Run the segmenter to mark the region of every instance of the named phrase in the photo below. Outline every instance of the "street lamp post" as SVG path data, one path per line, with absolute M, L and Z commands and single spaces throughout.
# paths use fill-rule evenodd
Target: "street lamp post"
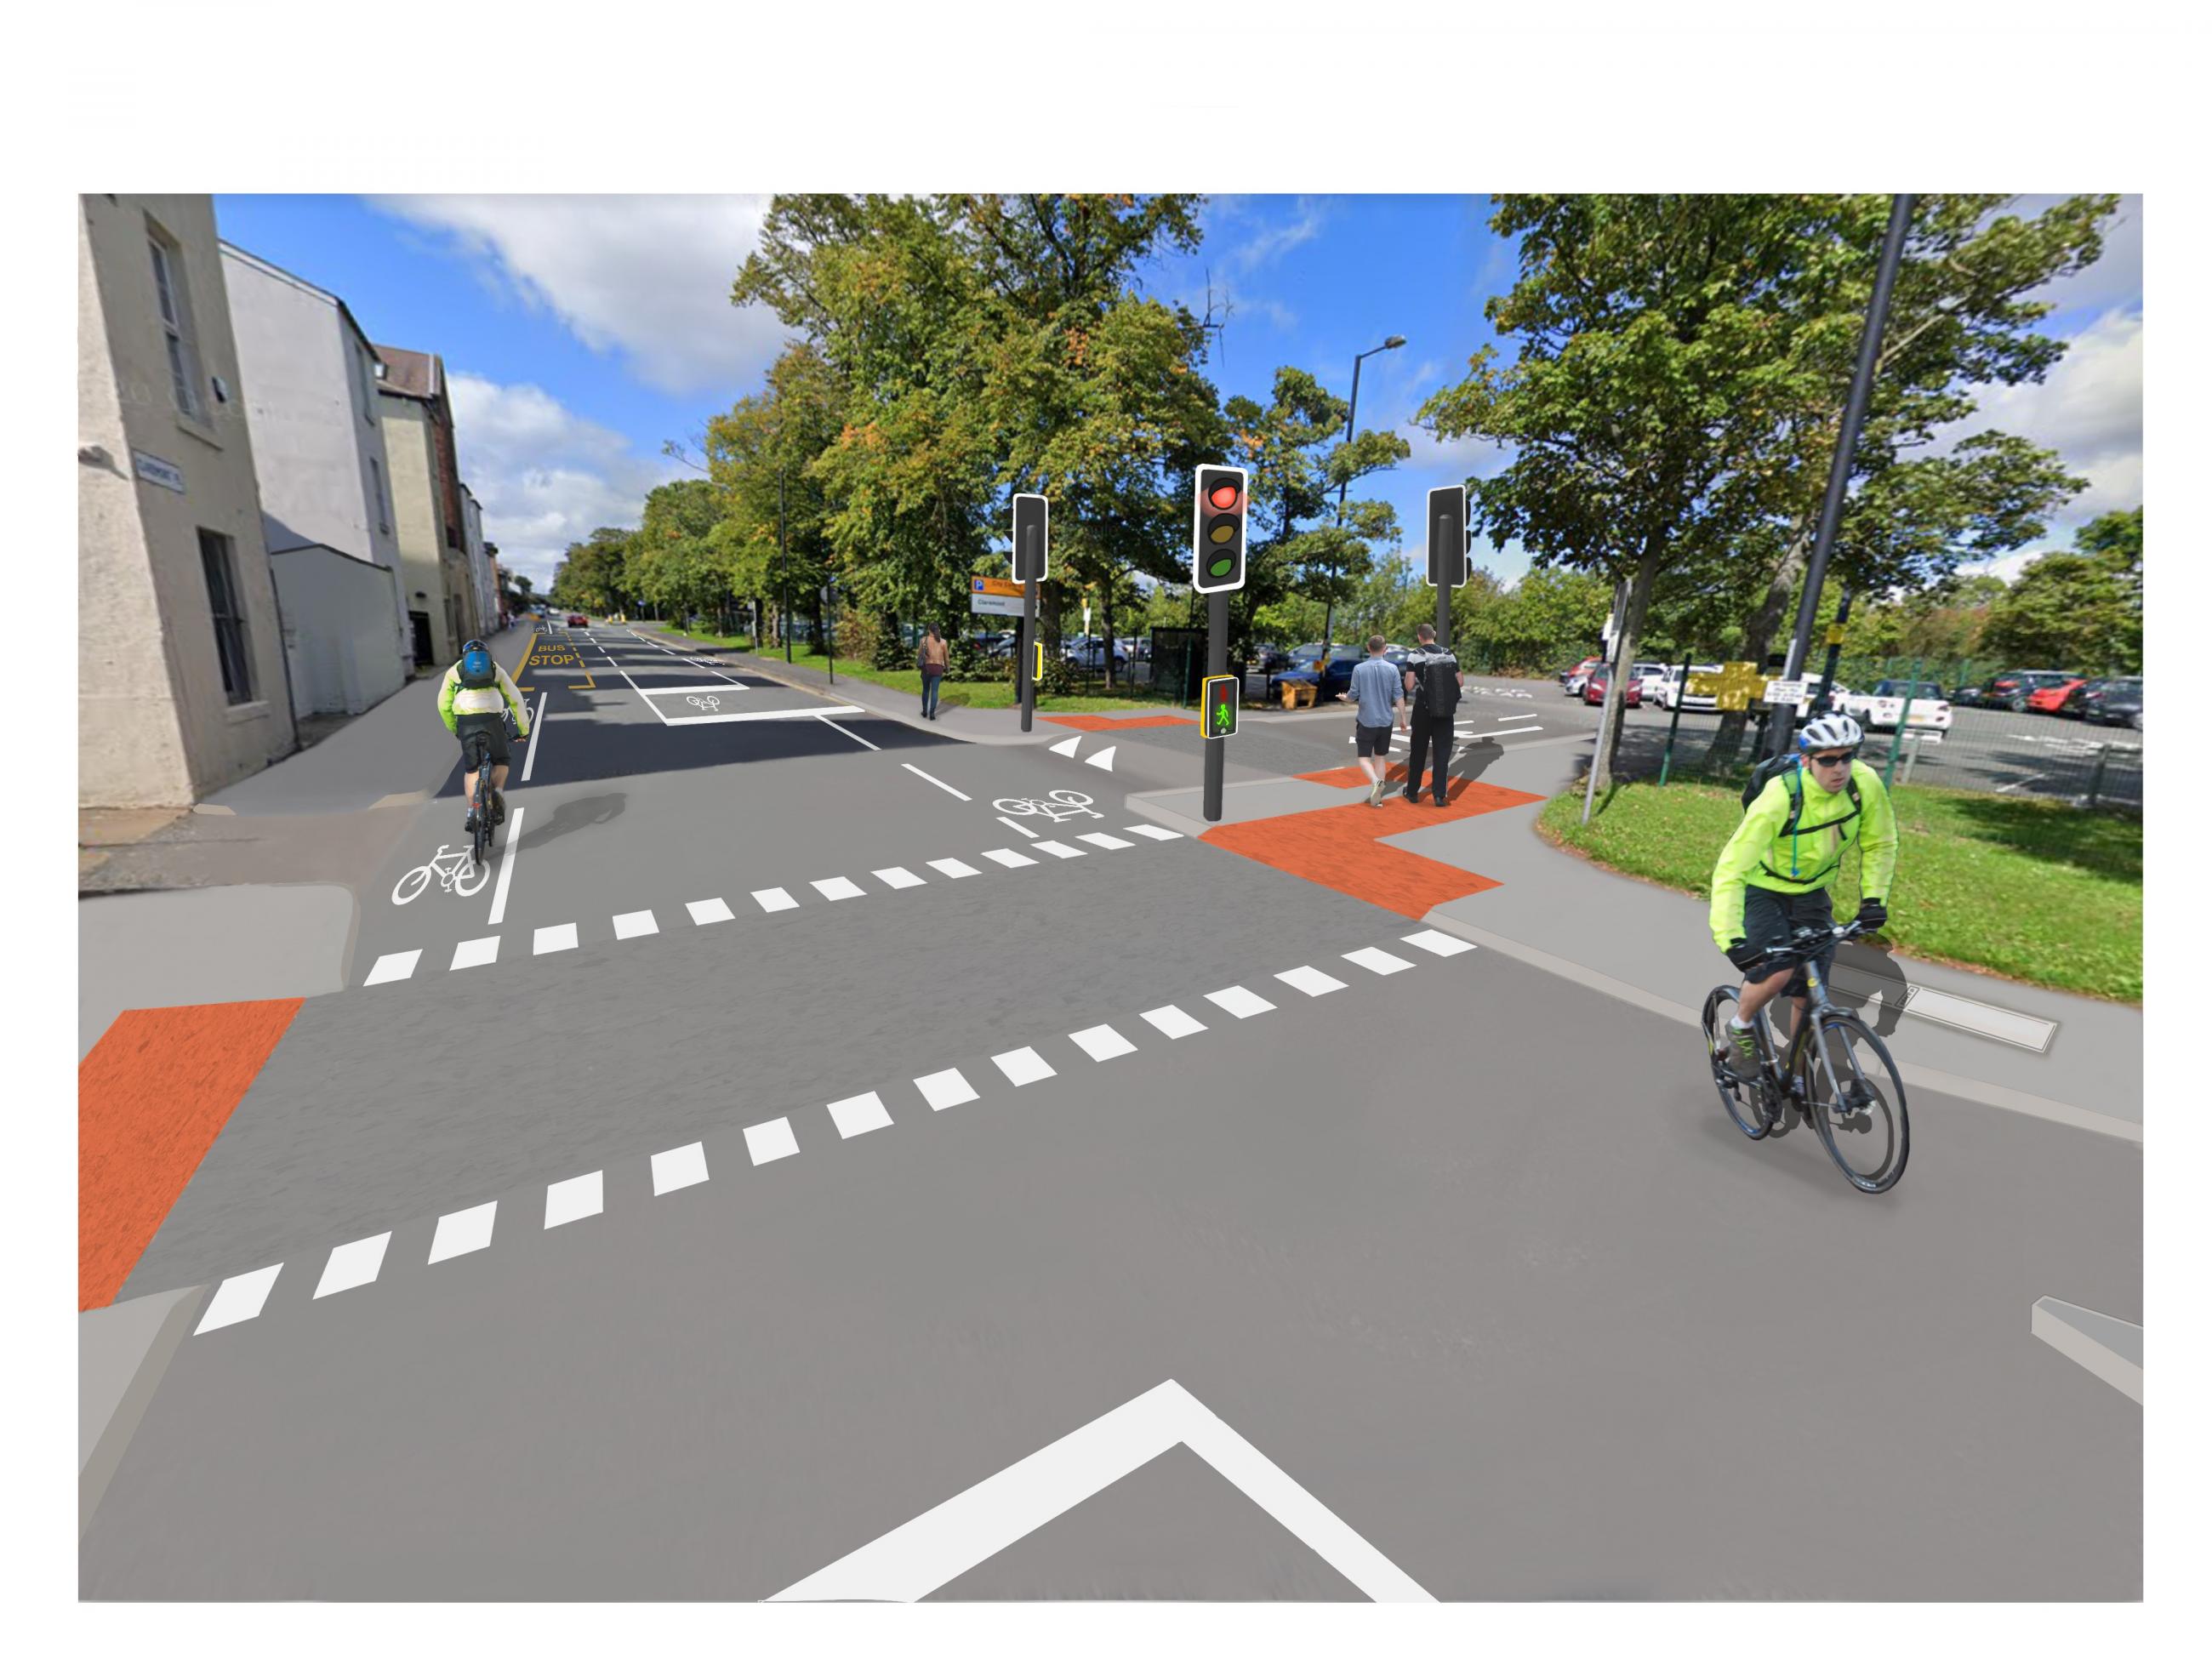
M 1402 347 L 1406 343 L 1404 337 L 1392 335 L 1381 345 L 1355 356 L 1353 378 L 1348 407 L 1345 442 L 1347 447 L 1352 440 L 1355 429 L 1357 398 L 1361 367 L 1365 356 Z M 1316 670 L 1320 680 L 1326 678 L 1332 645 L 1334 597 L 1333 587 L 1325 602 L 1323 648 Z M 1345 501 L 1349 482 L 1348 477 L 1340 483 L 1336 515 L 1337 527 L 1341 527 Z

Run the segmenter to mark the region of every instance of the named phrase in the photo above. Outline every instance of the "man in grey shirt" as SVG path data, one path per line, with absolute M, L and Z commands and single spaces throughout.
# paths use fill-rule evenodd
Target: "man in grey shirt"
M 1389 641 L 1378 633 L 1368 641 L 1368 657 L 1353 668 L 1351 690 L 1339 699 L 1357 702 L 1355 736 L 1358 764 L 1372 782 L 1368 805 L 1380 806 L 1385 789 L 1394 712 L 1405 700 L 1399 674 L 1384 655 Z

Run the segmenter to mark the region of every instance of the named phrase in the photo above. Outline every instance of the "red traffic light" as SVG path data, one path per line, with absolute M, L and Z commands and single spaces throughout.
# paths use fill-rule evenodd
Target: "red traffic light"
M 1235 483 L 1224 483 L 1216 485 L 1209 491 L 1208 501 L 1215 509 L 1230 512 L 1237 507 L 1240 498 L 1240 489 Z

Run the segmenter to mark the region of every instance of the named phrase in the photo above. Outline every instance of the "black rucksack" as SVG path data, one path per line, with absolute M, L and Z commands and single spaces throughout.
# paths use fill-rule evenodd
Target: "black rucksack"
M 1776 776 L 1784 776 L 1790 800 L 1789 814 L 1778 834 L 1795 835 L 1802 812 L 1804 787 L 1800 756 L 1786 753 L 1761 762 L 1753 770 L 1740 797 L 1746 812 L 1764 791 L 1767 783 Z M 1840 825 L 1861 810 L 1861 796 L 1854 773 L 1846 771 L 1846 788 L 1854 812 L 1835 822 Z
M 489 650 L 479 645 L 464 652 L 458 666 L 457 675 L 460 685 L 471 689 L 483 689 L 497 684 L 496 670 Z
M 1462 694 L 1458 681 L 1459 665 L 1451 653 L 1439 650 L 1432 652 L 1420 665 L 1416 674 L 1425 712 L 1432 717 L 1448 715 L 1455 712 Z

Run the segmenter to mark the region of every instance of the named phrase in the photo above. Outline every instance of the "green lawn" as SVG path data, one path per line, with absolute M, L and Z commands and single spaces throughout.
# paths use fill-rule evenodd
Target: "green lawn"
M 1887 933 L 1905 954 L 1990 970 L 2023 981 L 2139 1005 L 2142 993 L 2142 823 L 2139 818 L 2011 797 L 1917 787 L 1893 790 L 1901 841 Z M 1538 818 L 1540 834 L 1610 867 L 1704 897 L 1720 848 L 1741 819 L 1735 788 L 1674 782 L 1663 788 L 1644 782 L 1618 786 L 1585 828 L 1579 823 L 1583 792 L 1574 788 L 1547 804 Z M 1838 915 L 1848 916 L 1859 902 L 1856 856 L 1848 860 L 1833 891 Z
M 1174 711 L 1173 699 L 1151 696 L 1134 688 L 1129 694 L 1113 696 L 1039 693 L 1036 708 L 1050 713 L 1122 713 L 1136 711 Z M 1012 680 L 975 682 L 946 679 L 939 690 L 942 706 L 1010 709 L 1018 704 Z M 842 657 L 835 661 L 835 672 L 920 696 L 921 690 L 919 669 L 878 670 Z M 744 636 L 724 636 L 688 633 L 671 626 L 670 634 L 705 645 L 744 650 L 751 648 Z M 792 663 L 822 672 L 831 668 L 830 659 L 807 643 L 794 644 Z M 763 654 L 780 658 L 781 649 L 771 649 Z

